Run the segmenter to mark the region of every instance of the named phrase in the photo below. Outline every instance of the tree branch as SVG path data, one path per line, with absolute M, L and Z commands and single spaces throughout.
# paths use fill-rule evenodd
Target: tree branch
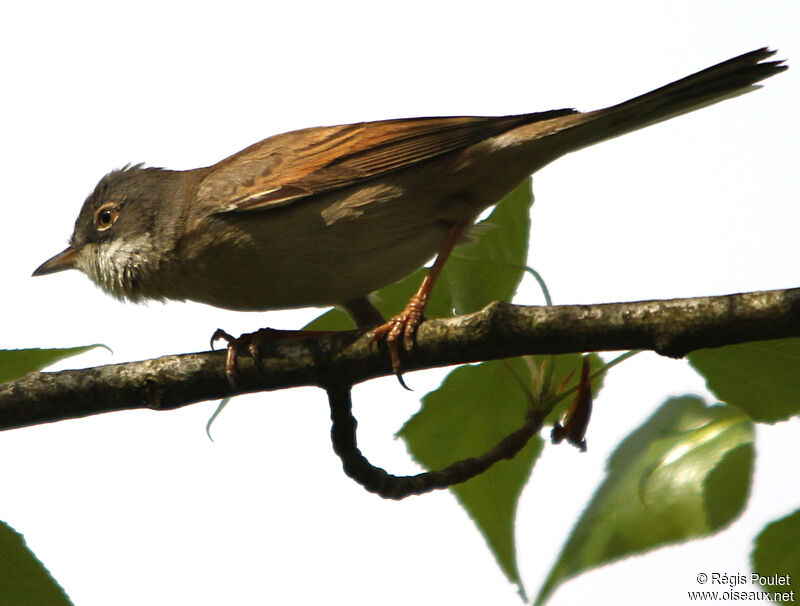
M 800 288 L 710 297 L 610 304 L 525 307 L 496 302 L 471 315 L 423 322 L 418 332 L 416 351 L 404 362 L 407 371 L 522 355 L 634 349 L 648 349 L 676 358 L 693 350 L 752 341 L 800 336 Z M 0 429 L 8 429 L 126 409 L 147 408 L 165 410 L 226 396 L 306 385 L 352 384 L 392 373 L 389 358 L 383 346 L 370 348 L 370 339 L 360 332 L 352 331 L 310 340 L 278 342 L 262 347 L 263 373 L 246 356 L 241 356 L 237 390 L 232 391 L 225 377 L 225 352 L 209 352 L 178 355 L 137 362 L 50 373 L 34 372 L 16 381 L 0 385 Z
M 368 490 L 384 498 L 399 500 L 412 495 L 418 495 L 464 482 L 484 472 L 501 460 L 512 458 L 529 443 L 530 438 L 541 430 L 545 417 L 543 411 L 529 410 L 521 427 L 503 438 L 492 448 L 481 455 L 458 460 L 443 469 L 424 472 L 409 476 L 397 476 L 371 464 L 358 449 L 356 434 L 357 421 L 352 414 L 351 385 L 336 384 L 326 387 L 331 411 L 332 428 L 331 433 L 334 451 L 341 460 L 346 474 Z

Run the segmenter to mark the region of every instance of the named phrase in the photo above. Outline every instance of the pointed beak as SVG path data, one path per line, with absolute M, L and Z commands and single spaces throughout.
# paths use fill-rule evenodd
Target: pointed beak
M 65 270 L 76 268 L 76 258 L 81 249 L 80 247 L 77 248 L 69 247 L 63 251 L 54 256 L 42 264 L 33 272 L 32 276 L 39 276 L 54 273 Z

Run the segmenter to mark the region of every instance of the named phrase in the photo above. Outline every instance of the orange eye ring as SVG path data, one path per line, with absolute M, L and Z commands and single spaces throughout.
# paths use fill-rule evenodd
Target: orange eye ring
M 94 221 L 97 231 L 104 231 L 110 228 L 116 221 L 119 215 L 119 205 L 113 202 L 109 202 L 102 205 L 95 211 L 94 217 Z

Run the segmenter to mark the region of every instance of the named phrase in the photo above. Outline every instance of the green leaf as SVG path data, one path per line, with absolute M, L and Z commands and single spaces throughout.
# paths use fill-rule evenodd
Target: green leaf
M 688 355 L 689 362 L 706 380 L 709 389 L 720 400 L 745 412 L 754 420 L 771 423 L 784 420 L 800 412 L 800 338 L 755 342 L 695 351 Z
M 4 523 L 0 521 L 0 604 L 48 606 L 69 606 L 71 603 L 62 589 L 26 545 L 23 536 Z
M 530 207 L 534 201 L 529 178 L 502 200 L 487 219 L 479 224 L 474 233 L 473 241 L 456 248 L 448 261 L 431 298 L 427 314 L 431 317 L 443 317 L 468 313 L 479 310 L 493 301 L 510 301 L 513 296 L 525 270 L 530 228 Z
M 352 330 L 355 326 L 353 321 L 348 314 L 338 307 L 336 307 L 319 316 L 303 327 L 303 330 L 325 330 L 329 331 L 346 330 Z
M 506 361 L 493 361 L 474 366 L 463 366 L 450 373 L 440 388 L 424 397 L 422 410 L 406 423 L 399 433 L 406 442 L 413 457 L 427 469 L 440 469 L 457 460 L 482 454 L 491 448 L 504 437 L 522 425 L 530 401 L 511 373 L 510 364 L 521 377 L 527 370 L 521 359 Z M 513 460 L 499 462 L 485 473 L 465 483 L 451 488 L 483 534 L 506 576 L 522 589 L 516 558 L 513 529 L 517 501 L 543 445 L 540 436 L 535 436 Z
M 97 347 L 106 347 L 102 345 L 97 344 L 85 346 L 55 349 L 34 349 L 0 350 L 0 383 L 4 383 L 21 377 L 33 371 L 41 369 L 63 359 L 80 354 Z
M 784 594 L 792 591 L 797 585 L 800 578 L 800 509 L 789 515 L 766 526 L 755 540 L 755 546 L 751 556 L 751 562 L 753 569 L 760 578 L 756 579 L 761 585 L 774 593 Z M 794 601 L 793 598 L 781 596 L 784 602 Z
M 748 417 L 735 409 L 722 405 L 707 407 L 698 397 L 686 396 L 668 400 L 643 425 L 624 440 L 610 458 L 605 479 L 570 535 L 537 598 L 536 604 L 542 604 L 559 584 L 585 571 L 636 553 L 706 535 L 730 523 L 742 510 L 748 497 L 753 467 L 753 426 Z
M 399 433 L 404 438 L 413 457 L 427 469 L 440 469 L 457 460 L 484 453 L 507 435 L 520 427 L 530 406 L 530 368 L 522 357 L 460 367 L 449 374 L 440 388 L 424 397 L 422 410 L 405 424 Z M 524 591 L 517 566 L 514 538 L 514 525 L 517 502 L 543 445 L 542 439 L 536 435 L 514 459 L 497 463 L 487 472 L 465 483 L 451 488 L 486 540 L 499 565 L 511 582 L 517 584 L 523 597 Z M 558 386 L 570 371 L 580 367 L 581 355 L 557 355 L 553 383 Z M 533 363 L 538 366 L 547 356 L 533 358 Z M 598 357 L 594 356 L 595 366 L 601 363 Z M 573 383 L 579 379 L 575 373 Z
M 499 203 L 489 217 L 477 225 L 469 241 L 456 247 L 439 278 L 425 312 L 426 318 L 443 317 L 475 311 L 496 300 L 510 301 L 525 270 L 530 222 L 529 212 L 533 199 L 530 180 L 526 180 Z M 375 304 L 387 319 L 400 312 L 420 286 L 428 269 L 421 268 L 408 277 L 377 292 L 373 298 Z M 304 327 L 309 330 L 344 330 L 352 328 L 353 324 L 346 313 L 334 308 Z

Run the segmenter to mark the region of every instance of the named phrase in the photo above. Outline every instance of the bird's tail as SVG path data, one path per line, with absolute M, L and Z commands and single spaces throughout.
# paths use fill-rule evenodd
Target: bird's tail
M 574 114 L 539 123 L 542 137 L 554 137 L 558 151 L 557 156 L 684 114 L 751 91 L 758 88 L 757 83 L 787 69 L 782 61 L 764 61 L 774 55 L 776 51 L 761 48 L 723 62 L 645 94 L 611 107 L 590 112 Z M 552 122 L 552 129 L 547 129 L 547 122 Z

